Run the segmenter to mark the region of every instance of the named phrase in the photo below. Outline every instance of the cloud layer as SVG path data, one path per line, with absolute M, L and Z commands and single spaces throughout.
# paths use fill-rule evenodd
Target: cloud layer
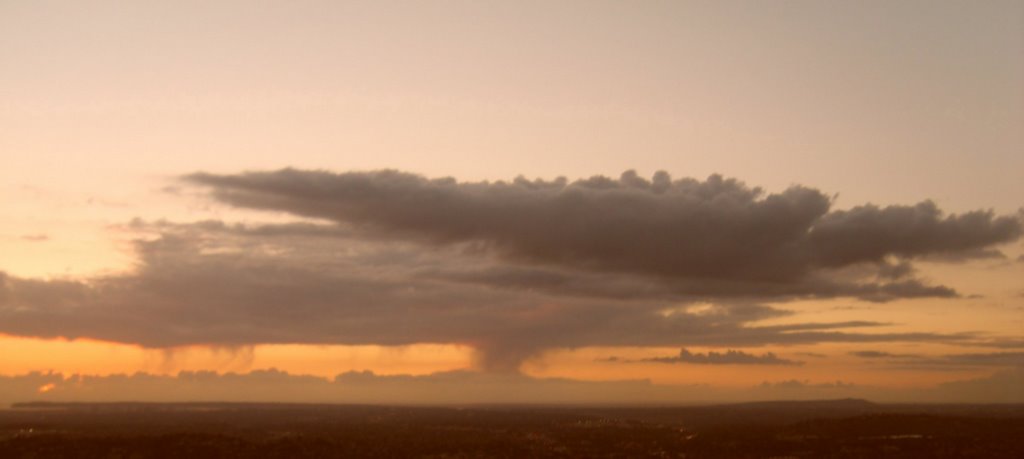
M 657 357 L 640 360 L 642 361 L 662 363 L 682 363 L 724 365 L 729 364 L 752 365 L 801 365 L 803 362 L 781 358 L 770 352 L 758 355 L 730 349 L 722 353 L 711 351 L 704 353 L 692 353 L 683 347 L 677 356 L 663 357 Z
M 35 280 L 0 274 L 0 333 L 45 337 L 86 337 L 158 347 L 198 344 L 235 346 L 261 343 L 370 344 L 459 343 L 478 349 L 482 368 L 514 371 L 523 360 L 552 348 L 588 346 L 756 346 L 770 344 L 915 341 L 978 342 L 980 337 L 970 334 L 865 332 L 888 324 L 870 321 L 759 326 L 761 320 L 788 315 L 786 310 L 764 304 L 808 297 L 852 297 L 881 302 L 899 298 L 957 296 L 951 286 L 931 285 L 913 277 L 913 261 L 921 256 L 972 257 L 1021 236 L 1021 222 L 982 211 L 946 216 L 929 201 L 915 206 L 863 207 L 830 212 L 830 199 L 820 191 L 798 186 L 772 195 L 730 179 L 672 180 L 662 172 L 647 180 L 628 172 L 617 179 L 461 183 L 392 171 L 335 174 L 326 172 L 284 170 L 236 175 L 193 174 L 186 180 L 209 188 L 216 199 L 234 206 L 278 211 L 319 220 L 303 223 L 242 225 L 211 221 L 183 224 L 135 221 L 125 228 L 139 233 L 137 270 L 129 274 L 80 280 Z M 708 361 L 759 355 L 728 354 L 703 355 Z M 699 301 L 714 304 L 709 310 L 693 311 L 685 306 Z
M 285 170 L 235 175 L 194 174 L 187 180 L 210 187 L 215 198 L 231 205 L 284 212 L 347 224 L 372 235 L 442 245 L 471 241 L 508 260 L 581 271 L 638 275 L 675 292 L 696 294 L 787 296 L 791 295 L 856 296 L 879 300 L 910 296 L 953 296 L 952 289 L 899 280 L 910 274 L 909 265 L 894 270 L 889 259 L 907 260 L 924 256 L 985 256 L 984 248 L 1018 239 L 1023 228 L 1018 218 L 981 211 L 946 216 L 929 200 L 912 206 L 858 206 L 848 210 L 830 211 L 831 199 L 819 190 L 797 186 L 772 194 L 714 174 L 705 181 L 690 179 L 673 180 L 661 171 L 648 180 L 629 170 L 617 180 L 600 176 L 573 182 L 517 179 L 511 182 L 458 182 L 450 178 L 430 180 L 417 175 L 393 171 L 334 173 L 315 171 Z M 875 279 L 839 280 L 832 271 L 862 265 L 876 268 Z
M 900 368 L 946 370 L 956 370 L 975 367 L 1024 367 L 1024 352 L 1008 352 L 974 353 L 951 354 L 935 356 L 929 356 L 917 354 L 897 354 L 881 351 L 866 350 L 854 352 L 850 354 L 866 359 L 885 359 L 886 364 Z

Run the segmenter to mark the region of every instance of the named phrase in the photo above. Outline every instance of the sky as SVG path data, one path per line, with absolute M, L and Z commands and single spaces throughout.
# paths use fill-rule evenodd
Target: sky
M 284 2 L 0 1 L 0 404 L 24 400 L 252 400 L 399 403 L 546 402 L 671 402 L 856 397 L 882 401 L 1024 401 L 1024 4 L 1018 1 L 806 1 Z

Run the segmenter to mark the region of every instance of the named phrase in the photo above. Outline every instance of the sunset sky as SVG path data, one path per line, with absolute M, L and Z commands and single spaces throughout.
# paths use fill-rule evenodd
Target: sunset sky
M 886 401 L 1024 401 L 1024 3 L 1017 1 L 458 1 L 224 1 L 0 1 L 0 404 L 24 400 L 247 400 L 433 403 L 488 402 L 667 402 L 856 396 Z

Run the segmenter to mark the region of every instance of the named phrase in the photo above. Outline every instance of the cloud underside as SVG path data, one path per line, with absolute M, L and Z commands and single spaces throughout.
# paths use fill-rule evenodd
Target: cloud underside
M 19 335 L 87 337 L 160 347 L 194 344 L 239 345 L 261 343 L 362 344 L 460 343 L 477 348 L 484 368 L 509 369 L 547 348 L 587 346 L 746 346 L 826 342 L 971 341 L 976 336 L 923 333 L 864 333 L 865 328 L 885 326 L 878 322 L 816 323 L 757 327 L 756 321 L 785 315 L 787 311 L 764 305 L 796 299 L 849 297 L 881 302 L 901 298 L 958 296 L 952 287 L 928 284 L 914 277 L 913 261 L 926 257 L 948 260 L 992 256 L 993 246 L 1018 239 L 1021 221 L 983 211 L 946 216 L 928 201 L 914 206 L 864 207 L 830 212 L 830 199 L 817 190 L 797 187 L 772 195 L 723 178 L 671 180 L 661 172 L 649 181 L 628 172 L 617 180 L 600 177 L 569 183 L 563 180 L 463 183 L 390 171 L 340 174 L 287 170 L 237 175 L 194 174 L 186 180 L 210 189 L 213 198 L 233 206 L 276 211 L 316 219 L 316 223 L 233 225 L 212 221 L 187 224 L 134 222 L 129 228 L 148 235 L 137 240 L 138 268 L 131 274 L 76 281 L 45 281 L 0 275 L 0 332 Z M 698 301 L 716 305 L 710 311 L 690 312 L 684 306 Z
M 393 171 L 338 174 L 284 169 L 278 172 L 235 175 L 194 174 L 187 179 L 210 188 L 215 199 L 235 206 L 284 212 L 350 225 L 376 236 L 440 245 L 464 242 L 476 242 L 505 260 L 584 271 L 633 274 L 672 285 L 678 281 L 728 283 L 731 288 L 746 284 L 741 294 L 820 294 L 828 296 L 858 296 L 857 289 L 829 275 L 831 271 L 864 264 L 875 269 L 876 279 L 902 279 L 913 272 L 907 261 L 916 257 L 993 257 L 992 245 L 1017 240 L 1023 230 L 1017 217 L 997 217 L 986 210 L 946 216 L 930 200 L 913 206 L 860 206 L 841 211 L 830 211 L 831 199 L 819 190 L 796 186 L 772 195 L 738 181 L 713 175 L 705 181 L 686 179 L 673 181 L 661 171 L 649 181 L 627 171 L 617 181 L 603 176 L 569 183 L 564 180 L 462 183 L 449 179 L 428 180 L 420 176 Z M 950 290 L 922 290 L 911 292 L 891 292 L 891 296 L 952 294 Z M 817 291 L 815 281 L 827 283 L 834 284 Z M 790 288 L 777 290 L 770 286 L 782 284 Z M 687 293 L 692 287 L 684 284 L 679 290 Z M 894 264 L 887 261 L 894 256 L 902 262 Z

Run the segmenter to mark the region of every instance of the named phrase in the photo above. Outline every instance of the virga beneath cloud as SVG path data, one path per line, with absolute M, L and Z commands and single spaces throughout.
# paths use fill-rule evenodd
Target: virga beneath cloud
M 978 335 L 919 332 L 851 332 L 842 329 L 884 327 L 886 322 L 862 321 L 758 326 L 757 321 L 789 314 L 775 305 L 798 299 L 848 297 L 880 302 L 903 298 L 959 296 L 953 286 L 933 285 L 915 277 L 914 262 L 923 257 L 964 258 L 990 256 L 999 244 L 1017 240 L 1023 231 L 1019 218 L 978 211 L 946 216 L 931 201 L 909 206 L 859 206 L 846 210 L 830 210 L 832 200 L 821 191 L 797 186 L 772 194 L 723 177 L 673 180 L 661 171 L 649 181 L 629 171 L 617 179 L 598 177 L 576 181 L 458 182 L 393 171 L 335 173 L 315 171 L 283 170 L 233 175 L 193 174 L 184 180 L 209 189 L 213 198 L 233 206 L 282 212 L 317 220 L 302 223 L 238 225 L 215 221 L 193 223 L 133 222 L 128 228 L 151 235 L 137 240 L 138 265 L 135 273 L 82 280 L 39 280 L 0 275 L 0 332 L 17 335 L 87 337 L 159 347 L 193 344 L 242 345 L 264 343 L 363 344 L 461 343 L 477 348 L 483 368 L 514 371 L 525 359 L 551 348 L 587 346 L 747 346 L 827 342 L 978 341 Z M 697 313 L 681 306 L 708 301 L 716 307 Z

